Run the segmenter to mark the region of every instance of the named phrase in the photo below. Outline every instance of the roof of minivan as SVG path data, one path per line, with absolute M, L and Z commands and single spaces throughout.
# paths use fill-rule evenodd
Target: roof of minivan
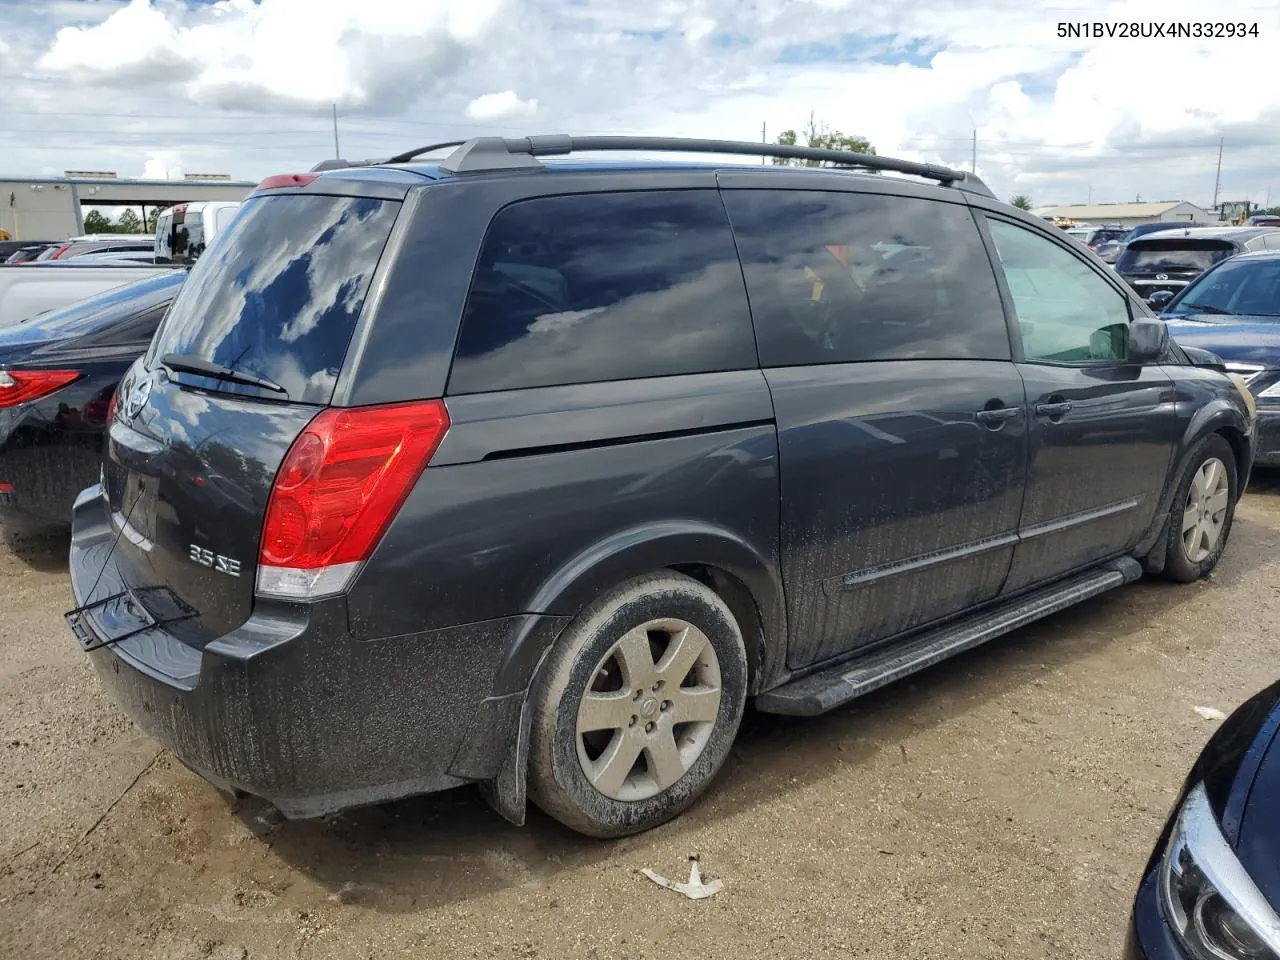
M 539 158 L 544 168 L 541 172 L 553 171 L 570 172 L 644 171 L 651 170 L 665 171 L 730 169 L 757 172 L 766 171 L 783 173 L 787 172 L 808 171 L 827 173 L 840 172 L 852 175 L 875 176 L 861 167 L 806 167 L 777 164 L 764 164 L 730 160 L 722 162 L 656 159 L 594 160 L 552 158 Z M 379 169 L 407 170 L 434 179 L 452 179 L 458 175 L 440 168 L 439 163 L 413 163 L 380 165 Z M 537 168 L 513 168 L 493 173 L 520 173 L 539 172 Z M 891 171 L 881 176 L 893 176 Z

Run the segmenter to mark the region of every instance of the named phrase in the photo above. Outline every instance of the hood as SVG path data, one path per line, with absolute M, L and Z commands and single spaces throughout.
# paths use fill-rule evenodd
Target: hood
M 1272 905 L 1280 909 L 1280 736 L 1275 735 L 1280 726 L 1280 708 L 1277 708 L 1268 727 L 1270 738 L 1259 763 L 1245 802 L 1236 845 L 1236 852 L 1242 864 Z
M 1228 362 L 1252 363 L 1271 368 L 1280 368 L 1280 318 L 1210 315 L 1164 318 L 1171 337 L 1178 343 L 1210 351 Z

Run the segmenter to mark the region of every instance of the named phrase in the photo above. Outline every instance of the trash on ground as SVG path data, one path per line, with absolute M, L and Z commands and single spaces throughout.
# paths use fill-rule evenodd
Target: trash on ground
M 647 868 L 643 868 L 640 872 L 658 885 L 679 893 L 690 899 L 697 900 L 711 897 L 722 889 L 724 882 L 718 878 L 705 884 L 702 880 L 699 859 L 694 855 L 689 858 L 691 862 L 690 874 L 688 882 L 684 883 L 672 881 Z
M 1194 706 L 1194 711 L 1202 718 L 1209 721 L 1221 721 L 1226 719 L 1226 715 L 1221 711 L 1215 708 L 1200 706 Z

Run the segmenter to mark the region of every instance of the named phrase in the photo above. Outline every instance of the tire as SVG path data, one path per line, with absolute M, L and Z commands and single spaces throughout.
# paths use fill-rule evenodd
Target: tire
M 537 677 L 532 693 L 529 795 L 543 811 L 579 833 L 600 838 L 620 837 L 649 829 L 675 818 L 698 798 L 726 760 L 744 712 L 748 672 L 740 628 L 726 604 L 710 589 L 689 577 L 667 572 L 637 578 L 612 589 L 581 613 L 558 639 Z
M 1213 571 L 1220 559 L 1229 537 L 1239 492 L 1237 468 L 1233 449 L 1222 436 L 1212 435 L 1201 441 L 1189 457 L 1172 500 L 1167 528 L 1166 558 L 1162 573 L 1165 578 L 1179 583 L 1189 583 L 1207 576 Z M 1206 484 L 1213 486 L 1204 494 Z

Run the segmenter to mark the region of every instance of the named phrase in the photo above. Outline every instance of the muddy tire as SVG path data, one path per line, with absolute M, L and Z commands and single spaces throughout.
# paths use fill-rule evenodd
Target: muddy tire
M 529 772 L 529 795 L 542 810 L 571 828 L 591 837 L 611 838 L 640 832 L 669 821 L 691 805 L 716 775 L 729 752 L 741 720 L 746 697 L 747 667 L 740 629 L 726 604 L 710 588 L 679 574 L 663 573 L 637 578 L 610 591 L 581 613 L 559 638 L 539 672 L 531 697 L 532 715 Z
M 1229 537 L 1238 495 L 1238 477 L 1233 448 L 1222 436 L 1214 435 L 1201 440 L 1188 460 L 1172 499 L 1166 533 L 1167 539 L 1163 577 L 1176 582 L 1189 583 L 1209 575 L 1219 562 Z

